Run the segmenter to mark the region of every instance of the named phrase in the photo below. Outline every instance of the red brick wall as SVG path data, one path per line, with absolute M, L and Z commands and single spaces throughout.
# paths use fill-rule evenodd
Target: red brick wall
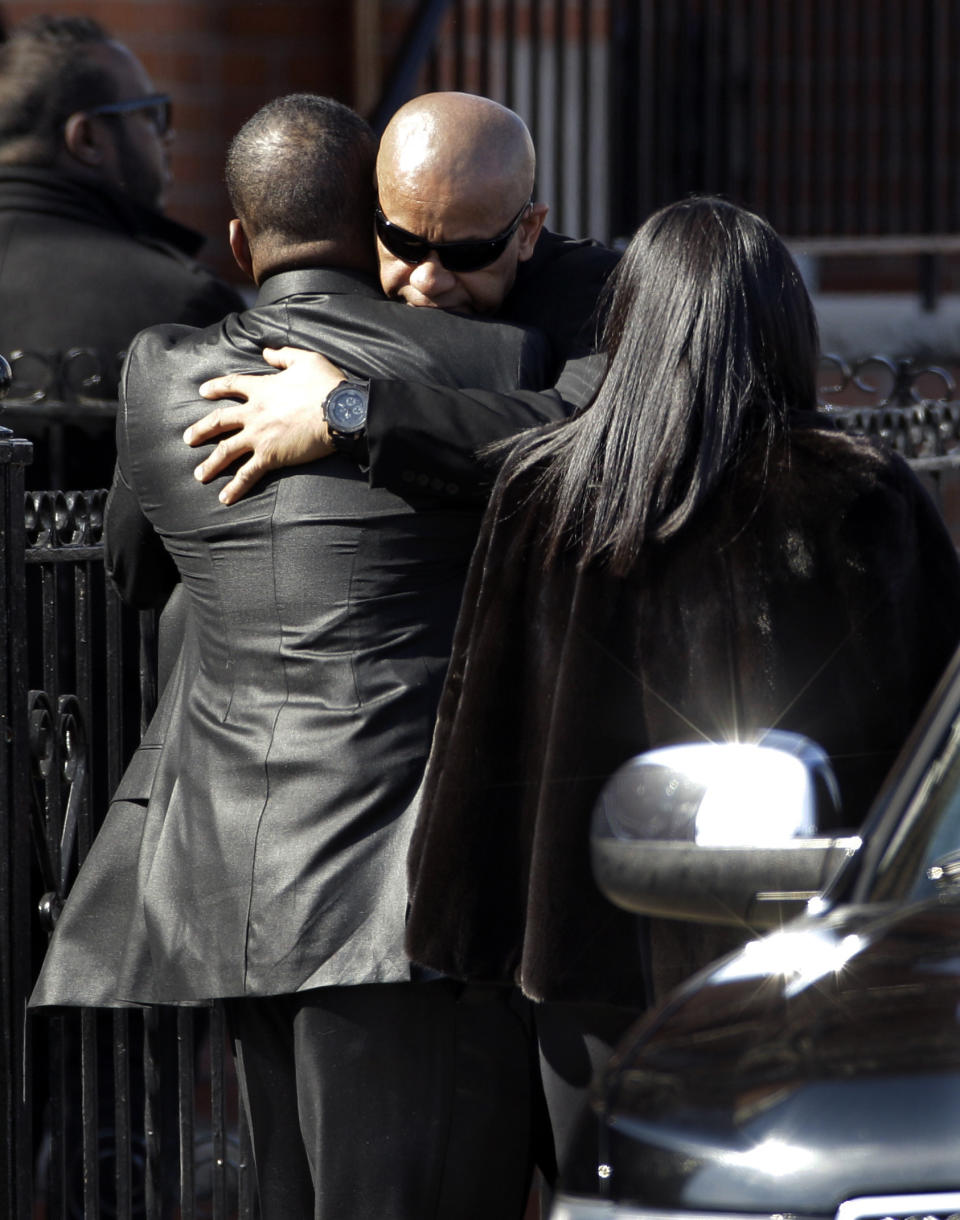
M 385 58 L 396 45 L 409 14 L 416 12 L 416 0 L 0 0 L 0 16 L 8 29 L 24 18 L 41 13 L 85 14 L 96 18 L 139 56 L 160 90 L 170 92 L 175 102 L 174 184 L 168 203 L 169 214 L 208 236 L 204 258 L 230 279 L 238 278 L 225 238 L 229 210 L 222 182 L 223 155 L 231 135 L 257 108 L 275 96 L 300 90 L 322 93 L 363 109 L 377 97 Z

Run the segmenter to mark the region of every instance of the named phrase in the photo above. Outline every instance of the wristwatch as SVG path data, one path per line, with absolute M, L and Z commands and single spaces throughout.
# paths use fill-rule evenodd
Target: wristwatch
M 323 418 L 327 424 L 331 440 L 336 450 L 355 457 L 365 451 L 365 437 L 370 381 L 348 379 L 339 383 L 329 393 L 324 401 L 322 409 Z

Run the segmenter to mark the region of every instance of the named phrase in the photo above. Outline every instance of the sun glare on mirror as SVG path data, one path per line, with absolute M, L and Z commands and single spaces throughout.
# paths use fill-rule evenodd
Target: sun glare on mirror
M 648 754 L 646 760 L 667 764 L 704 788 L 695 823 L 695 842 L 709 846 L 777 846 L 796 836 L 813 834 L 815 827 L 815 799 L 809 773 L 801 760 L 792 754 L 760 744 L 728 743 L 708 745 L 675 746 Z

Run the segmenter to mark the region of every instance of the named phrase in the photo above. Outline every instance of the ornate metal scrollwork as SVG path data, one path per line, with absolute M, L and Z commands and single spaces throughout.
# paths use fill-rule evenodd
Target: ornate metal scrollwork
M 59 548 L 71 546 L 97 546 L 102 540 L 104 513 L 107 492 L 101 489 L 91 492 L 69 491 L 30 491 L 25 494 L 25 522 L 28 548 Z
M 54 765 L 54 717 L 49 697 L 45 691 L 30 690 L 28 700 L 28 724 L 31 759 L 36 774 L 42 781 L 46 782 Z
M 954 401 L 957 388 L 956 380 L 948 370 L 939 365 L 919 363 L 911 358 L 892 358 L 885 355 L 872 355 L 851 363 L 835 353 L 826 353 L 821 359 L 821 381 L 819 393 L 823 405 L 848 405 L 874 407 L 906 407 L 914 404 L 943 403 Z M 831 373 L 838 379 L 831 384 L 824 382 L 824 378 Z M 850 402 L 852 396 L 858 401 Z
M 65 891 L 70 864 L 73 857 L 81 808 L 84 800 L 89 764 L 89 748 L 85 722 L 79 700 L 72 694 L 59 697 L 57 726 L 61 750 L 61 775 L 67 796 L 60 836 L 60 891 Z
M 33 780 L 35 837 L 45 891 L 39 903 L 40 919 L 47 931 L 52 930 L 60 911 L 74 857 L 79 819 L 85 797 L 89 764 L 89 744 L 82 710 L 76 695 L 60 695 L 54 712 L 52 699 L 46 691 L 29 691 L 28 714 Z M 52 827 L 50 821 L 62 809 L 60 824 Z
M 113 399 L 124 352 L 110 353 L 87 347 L 76 346 L 63 351 L 33 351 L 18 349 L 7 353 L 11 376 L 11 399 L 22 405 L 36 405 L 103 406 Z
M 32 791 L 33 795 L 32 824 L 39 866 L 46 891 L 39 901 L 40 922 L 46 931 L 52 931 L 62 903 L 57 886 L 59 870 L 51 852 L 47 835 L 47 792 L 55 767 L 56 752 L 55 735 L 55 719 L 50 699 L 46 691 L 30 690 L 28 698 L 28 726 L 30 747 Z
M 960 443 L 960 403 L 955 400 L 957 385 L 951 373 L 943 367 L 876 355 L 851 364 L 836 355 L 828 354 L 821 361 L 820 403 L 842 429 L 878 437 L 908 458 L 939 457 L 952 453 Z M 827 376 L 834 376 L 832 383 L 824 383 Z

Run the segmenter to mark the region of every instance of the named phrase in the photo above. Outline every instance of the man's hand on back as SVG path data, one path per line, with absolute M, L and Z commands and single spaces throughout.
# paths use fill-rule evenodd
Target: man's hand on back
M 200 388 L 201 397 L 212 399 L 231 398 L 187 429 L 183 439 L 193 447 L 229 433 L 194 471 L 197 480 L 207 483 L 248 452 L 251 456 L 241 465 L 219 494 L 220 502 L 230 505 L 246 495 L 267 472 L 283 467 L 307 463 L 335 452 L 320 407 L 331 388 L 344 379 L 344 374 L 322 355 L 285 346 L 280 349 L 263 349 L 264 360 L 279 372 L 268 375 L 231 374 L 205 382 Z

